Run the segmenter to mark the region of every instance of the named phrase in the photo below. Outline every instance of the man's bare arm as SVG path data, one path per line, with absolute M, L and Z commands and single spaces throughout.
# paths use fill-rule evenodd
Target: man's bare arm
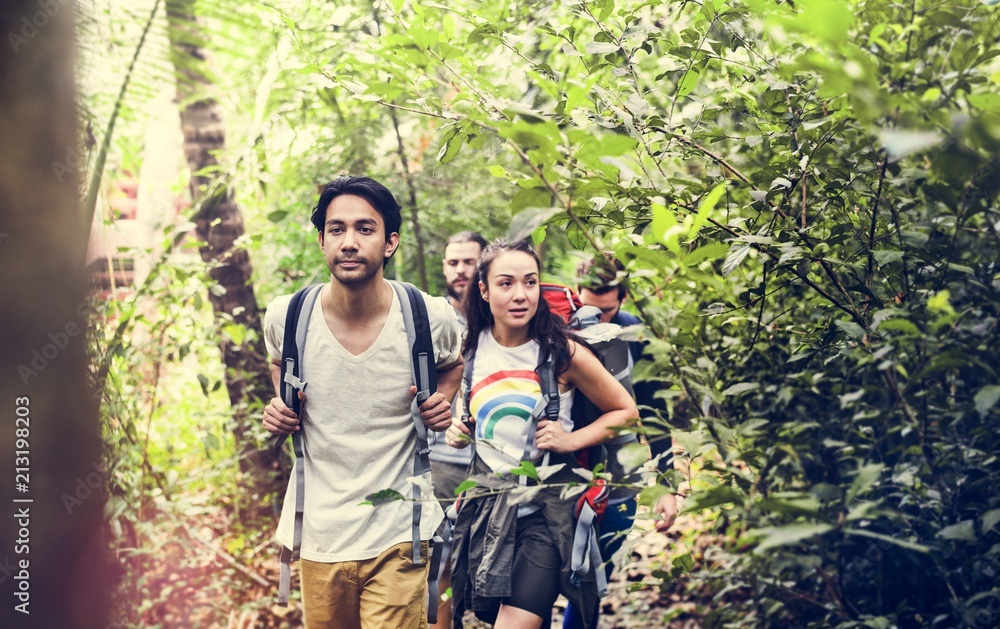
M 459 361 L 451 366 L 437 372 L 438 386 L 438 391 L 442 393 L 446 399 L 453 400 L 461 384 L 462 373 L 464 364 L 460 357 Z

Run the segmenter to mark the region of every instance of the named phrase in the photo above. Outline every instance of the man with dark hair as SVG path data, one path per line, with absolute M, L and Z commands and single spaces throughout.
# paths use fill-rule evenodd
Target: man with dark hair
M 318 202 L 311 214 L 311 222 L 319 233 L 321 249 L 327 218 L 327 209 L 336 197 L 348 195 L 362 198 L 380 214 L 385 225 L 385 240 L 388 245 L 393 234 L 398 238 L 402 223 L 401 208 L 392 193 L 381 184 L 368 177 L 341 177 L 330 182 L 323 188 Z M 395 251 L 394 246 L 392 250 L 383 260 L 382 267 L 386 267 Z
M 624 266 L 616 259 L 611 259 L 605 264 L 593 269 L 593 262 L 584 263 L 577 269 L 581 282 L 578 287 L 578 292 L 584 305 L 594 306 L 601 310 L 601 323 L 615 323 L 624 326 L 640 323 L 639 319 L 632 314 L 619 310 L 626 296 L 626 286 L 619 281 L 618 275 L 624 272 Z M 636 361 L 641 355 L 641 351 L 637 356 L 633 350 L 633 357 Z
M 304 617 L 307 627 L 424 627 L 426 623 L 425 587 L 427 562 L 413 562 L 413 506 L 403 499 L 374 506 L 364 504 L 374 492 L 391 489 L 406 496 L 417 442 L 410 407 L 416 393 L 403 314 L 395 291 L 383 278 L 383 268 L 398 247 L 401 209 L 390 191 L 369 177 L 344 177 L 326 185 L 311 216 L 330 275 L 314 304 L 302 353 L 302 380 L 309 382 L 308 395 L 300 393 L 301 417 L 275 396 L 264 410 L 263 425 L 272 434 L 289 434 L 302 428 L 303 457 L 294 463 L 305 468 L 300 567 Z M 435 351 L 438 391 L 420 406 L 421 419 L 431 431 L 445 431 L 451 422 L 451 405 L 461 377 L 461 326 L 445 299 L 424 296 Z M 265 317 L 266 342 L 276 391 L 279 387 L 285 320 L 290 296 L 283 296 L 271 303 Z M 276 536 L 286 548 L 292 548 L 295 516 L 296 474 L 291 475 Z M 419 524 L 420 554 L 427 558 L 427 543 L 442 520 L 441 508 L 433 502 L 424 505 Z
M 616 259 L 607 256 L 603 263 L 585 263 L 578 268 L 579 281 L 578 290 L 582 304 L 597 307 L 602 311 L 600 322 L 616 324 L 625 327 L 643 323 L 638 317 L 620 309 L 627 295 L 624 266 Z M 632 527 L 636 509 L 636 502 L 632 494 L 625 492 L 613 492 L 600 525 L 599 545 L 602 557 L 605 562 L 606 575 L 609 581 L 615 565 L 610 560 L 622 545 L 628 532 Z M 665 413 L 666 409 L 662 401 L 654 397 L 659 387 L 657 382 L 632 382 L 636 400 L 641 415 L 649 416 L 660 411 Z M 658 500 L 653 509 L 662 519 L 657 521 L 656 528 L 665 532 L 672 525 L 677 513 L 676 497 L 672 494 L 665 494 Z M 657 467 L 661 474 L 672 468 L 671 440 L 666 437 L 649 443 L 652 455 L 659 458 Z M 570 605 L 566 610 L 563 623 L 564 629 L 574 629 L 584 626 L 580 611 Z M 642 357 L 644 344 L 630 340 L 629 349 L 633 362 L 638 362 Z M 599 610 L 594 609 L 591 626 L 597 626 L 597 617 Z
M 442 269 L 447 287 L 448 300 L 455 309 L 463 328 L 465 324 L 464 297 L 469 283 L 475 279 L 478 260 L 487 242 L 478 232 L 464 231 L 455 234 L 448 239 L 445 248 Z M 443 433 L 436 433 L 430 443 L 430 458 L 434 492 L 445 510 L 455 501 L 455 490 L 462 481 L 469 477 L 469 468 L 472 458 L 472 450 L 451 447 L 445 441 Z M 450 600 L 439 604 L 437 628 L 446 629 L 452 627 L 452 612 Z M 440 591 L 445 592 L 450 584 L 450 571 L 446 565 L 439 584 Z
M 443 269 L 449 301 L 463 319 L 464 313 L 461 303 L 468 285 L 476 275 L 476 266 L 481 253 L 485 249 L 487 242 L 479 233 L 471 231 L 464 231 L 455 234 L 448 239 L 444 252 Z

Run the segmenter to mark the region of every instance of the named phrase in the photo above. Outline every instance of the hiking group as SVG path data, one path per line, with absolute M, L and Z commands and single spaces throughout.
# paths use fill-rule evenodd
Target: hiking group
M 466 609 L 497 627 L 536 628 L 548 626 L 554 602 L 560 593 L 569 601 L 563 627 L 597 627 L 600 595 L 613 568 L 611 560 L 632 525 L 637 503 L 624 478 L 615 480 L 613 491 L 596 481 L 583 493 L 562 491 L 567 484 L 588 485 L 572 470 L 601 461 L 614 468 L 614 445 L 636 439 L 628 430 L 641 416 L 624 371 L 594 353 L 597 346 L 552 311 L 542 289 L 540 260 L 527 242 L 489 244 L 473 231 L 456 234 L 446 244 L 443 269 L 449 296 L 431 297 L 406 284 L 386 280 L 382 272 L 400 243 L 401 208 L 389 189 L 368 177 L 342 177 L 325 185 L 311 216 L 330 275 L 329 281 L 277 299 L 267 307 L 263 328 L 276 395 L 263 411 L 263 427 L 280 441 L 291 434 L 296 457 L 277 528 L 282 567 L 279 602 L 288 602 L 291 562 L 298 561 L 306 627 L 459 627 Z M 581 302 L 596 308 L 577 310 L 577 326 L 589 313 L 594 323 L 630 325 L 640 321 L 619 309 L 626 293 L 614 277 L 598 274 L 599 282 L 580 286 Z M 653 508 L 664 531 L 677 513 L 673 495 L 667 493 Z M 634 393 L 643 410 L 658 408 L 654 387 L 641 382 Z M 670 464 L 668 438 L 650 443 L 662 471 Z M 641 357 L 642 346 L 632 342 L 623 353 L 629 365 Z M 473 482 L 456 502 L 456 488 L 469 477 Z M 548 470 L 543 484 L 525 470 Z M 594 410 L 585 421 L 580 417 L 584 405 Z

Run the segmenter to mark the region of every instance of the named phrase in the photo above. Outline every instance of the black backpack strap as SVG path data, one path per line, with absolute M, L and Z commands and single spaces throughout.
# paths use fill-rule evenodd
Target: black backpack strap
M 528 428 L 526 442 L 521 461 L 530 460 L 531 453 L 534 448 L 538 422 L 542 415 L 549 421 L 559 422 L 560 400 L 558 382 L 555 372 L 552 353 L 546 349 L 542 349 L 546 353 L 535 370 L 538 376 L 542 399 L 540 403 L 542 407 L 537 407 L 531 414 L 528 421 Z M 547 454 L 542 464 L 547 464 Z M 526 477 L 522 476 L 520 480 L 525 481 Z
M 417 393 L 411 404 L 411 414 L 416 435 L 416 445 L 413 467 L 413 475 L 418 477 L 430 472 L 428 431 L 421 418 L 419 408 L 437 389 L 436 361 L 426 304 L 420 291 L 412 284 L 389 280 L 400 303 L 411 354 L 411 369 Z M 438 606 L 439 576 L 444 540 L 436 536 L 430 543 L 430 569 L 428 573 L 428 621 L 432 624 L 436 622 Z M 422 508 L 420 487 L 415 484 L 413 488 L 413 509 L 411 531 L 413 563 L 418 565 L 423 563 L 420 551 L 421 534 L 420 527 Z
M 298 392 L 305 391 L 307 384 L 303 379 L 303 356 L 309 321 L 315 302 L 321 291 L 322 283 L 302 288 L 290 300 L 286 315 L 282 354 L 281 379 L 281 396 L 286 405 L 298 414 L 302 410 Z M 302 536 L 304 501 L 304 454 L 302 444 L 303 424 L 300 417 L 299 430 L 292 434 L 293 447 L 295 455 L 296 496 L 293 544 L 291 549 L 283 548 L 280 557 L 281 568 L 278 605 L 287 606 L 291 580 L 290 563 L 299 559 Z M 274 449 L 280 448 L 288 435 L 281 435 L 275 440 Z

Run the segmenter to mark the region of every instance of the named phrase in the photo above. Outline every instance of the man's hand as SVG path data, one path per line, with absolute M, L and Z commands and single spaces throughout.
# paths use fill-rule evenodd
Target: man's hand
M 677 514 L 677 507 L 676 496 L 673 494 L 663 494 L 657 501 L 652 510 L 663 518 L 663 520 L 657 520 L 655 524 L 656 529 L 661 532 L 666 532 L 673 524 Z
M 440 391 L 433 394 L 419 407 L 421 418 L 427 428 L 435 432 L 442 432 L 448 429 L 451 424 L 451 404 Z M 414 396 L 417 394 L 417 387 L 411 385 L 410 390 L 410 394 Z
M 287 435 L 299 430 L 299 422 L 297 414 L 291 409 L 287 407 L 280 397 L 273 397 L 264 410 L 262 423 L 264 428 L 272 434 Z M 306 399 L 306 393 L 299 391 L 298 396 L 300 401 L 304 406 Z

